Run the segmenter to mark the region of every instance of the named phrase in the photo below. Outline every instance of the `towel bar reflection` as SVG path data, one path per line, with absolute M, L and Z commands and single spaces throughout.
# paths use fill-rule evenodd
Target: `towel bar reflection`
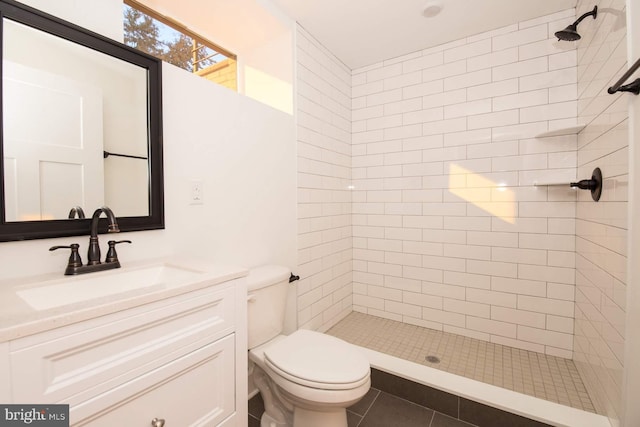
M 127 158 L 139 159 L 148 160 L 148 158 L 146 157 L 131 155 L 114 153 L 106 151 L 103 151 L 103 158 L 105 158 L 105 159 L 110 156 L 124 157 Z

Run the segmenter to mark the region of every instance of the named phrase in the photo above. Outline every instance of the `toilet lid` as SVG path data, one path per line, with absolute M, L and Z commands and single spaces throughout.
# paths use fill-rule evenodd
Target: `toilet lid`
M 306 330 L 299 330 L 275 343 L 264 351 L 265 361 L 267 365 L 277 373 L 291 381 L 310 387 L 326 389 L 348 389 L 356 387 L 368 379 L 370 372 L 369 362 L 355 347 L 337 338 L 317 332 Z

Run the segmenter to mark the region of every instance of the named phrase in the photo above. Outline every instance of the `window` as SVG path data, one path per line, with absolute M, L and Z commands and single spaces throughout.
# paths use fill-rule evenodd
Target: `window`
M 128 45 L 174 65 L 231 89 L 237 92 L 237 73 L 236 56 L 213 43 L 194 33 L 175 21 L 159 14 L 134 0 L 124 0 L 123 9 L 124 33 L 124 43 Z

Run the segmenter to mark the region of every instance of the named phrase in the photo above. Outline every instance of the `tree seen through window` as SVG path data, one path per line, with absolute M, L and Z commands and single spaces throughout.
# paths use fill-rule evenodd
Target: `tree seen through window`
M 228 58 L 220 53 L 200 43 L 193 38 L 124 3 L 124 43 L 128 45 L 181 68 L 191 72 L 197 72 Z

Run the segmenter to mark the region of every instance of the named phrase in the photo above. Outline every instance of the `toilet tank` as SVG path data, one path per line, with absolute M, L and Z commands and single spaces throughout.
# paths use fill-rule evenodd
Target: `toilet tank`
M 286 267 L 275 265 L 268 265 L 251 269 L 247 277 L 248 307 L 248 345 L 249 349 L 255 348 L 282 333 L 283 328 L 290 274 L 290 270 Z

